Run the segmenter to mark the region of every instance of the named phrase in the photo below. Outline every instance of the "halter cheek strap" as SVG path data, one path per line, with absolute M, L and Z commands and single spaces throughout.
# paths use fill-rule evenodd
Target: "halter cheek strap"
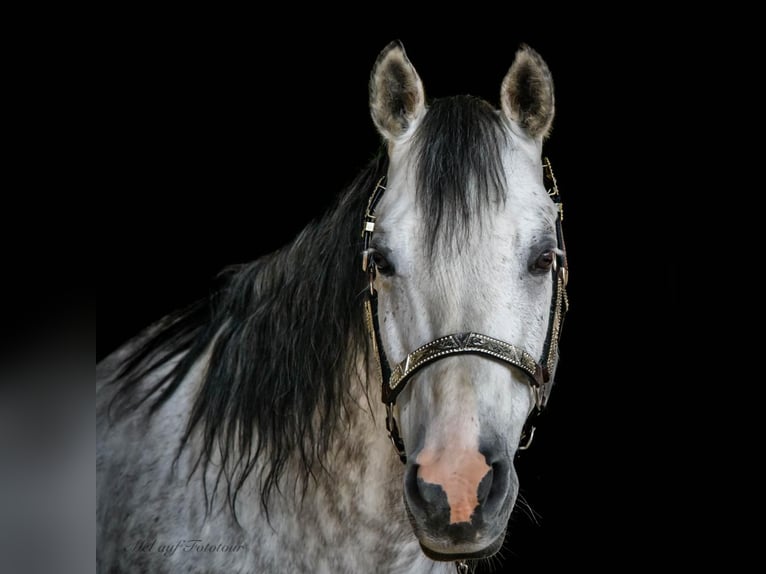
M 370 197 L 365 214 L 362 232 L 364 246 L 362 267 L 369 279 L 369 293 L 364 305 L 366 322 L 373 348 L 376 369 L 382 383 L 382 400 L 386 407 L 386 426 L 395 449 L 404 464 L 407 460 L 405 446 L 400 436 L 393 409 L 397 398 L 411 378 L 421 369 L 431 363 L 449 356 L 461 354 L 476 354 L 499 360 L 523 372 L 532 391 L 534 399 L 534 406 L 524 425 L 519 449 L 523 450 L 529 447 L 534 436 L 535 426 L 538 418 L 546 406 L 553 382 L 553 377 L 558 359 L 558 343 L 564 316 L 568 307 L 568 301 L 565 290 L 568 277 L 568 270 L 562 230 L 563 207 L 549 160 L 544 158 L 543 166 L 547 189 L 550 197 L 558 207 L 556 230 L 558 250 L 552 271 L 553 292 L 548 329 L 541 359 L 538 361 L 524 349 L 490 336 L 475 332 L 456 333 L 440 337 L 409 353 L 404 360 L 392 369 L 383 349 L 378 319 L 377 292 L 374 287 L 376 272 L 375 264 L 369 257 L 370 242 L 375 228 L 375 209 L 385 189 L 382 177 L 378 182 Z

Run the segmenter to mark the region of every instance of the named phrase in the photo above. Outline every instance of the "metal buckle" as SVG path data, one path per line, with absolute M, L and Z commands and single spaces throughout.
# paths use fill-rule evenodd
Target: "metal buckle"
M 533 441 L 536 428 L 535 426 L 531 426 L 529 432 L 526 436 L 526 441 L 522 444 L 519 445 L 518 450 L 527 450 L 531 445 Z M 521 437 L 524 438 L 524 436 Z

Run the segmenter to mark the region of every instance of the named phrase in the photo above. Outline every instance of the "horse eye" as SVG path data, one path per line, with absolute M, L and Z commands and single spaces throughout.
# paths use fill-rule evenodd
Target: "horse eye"
M 376 250 L 372 250 L 370 254 L 371 261 L 375 266 L 378 272 L 385 276 L 391 276 L 394 272 L 394 268 L 386 258 L 386 257 Z
M 543 252 L 535 261 L 533 270 L 538 271 L 548 271 L 552 268 L 556 258 L 556 254 L 552 248 Z

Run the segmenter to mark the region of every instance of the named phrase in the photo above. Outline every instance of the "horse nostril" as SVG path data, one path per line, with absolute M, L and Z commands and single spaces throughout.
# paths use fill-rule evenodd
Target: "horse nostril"
M 436 485 L 425 482 L 419 475 L 419 471 L 420 465 L 414 463 L 407 471 L 406 487 L 409 495 L 412 501 L 419 506 L 432 506 L 441 502 L 440 497 L 444 498 L 444 493 L 442 489 Z
M 480 504 L 484 504 L 490 494 L 493 483 L 494 473 L 494 464 L 487 472 L 482 479 L 479 484 L 477 491 L 477 498 Z
M 484 479 L 480 487 L 480 493 L 482 487 L 488 488 L 485 497 L 480 499 L 485 508 L 485 512 L 492 513 L 498 509 L 506 499 L 510 485 L 511 466 L 508 460 L 502 459 L 493 463 L 490 470 L 485 477 L 486 485 Z
M 449 516 L 450 508 L 446 493 L 440 485 L 436 484 L 432 484 L 423 480 L 419 475 L 420 464 L 413 464 L 406 470 L 405 485 L 405 492 L 410 506 L 410 510 L 418 514 L 423 513 L 435 519 L 447 521 Z
M 420 479 L 417 480 L 418 494 L 421 502 L 429 508 L 434 508 L 438 509 L 442 507 L 446 509 L 450 507 L 447 499 L 446 494 L 441 486 L 428 483 Z

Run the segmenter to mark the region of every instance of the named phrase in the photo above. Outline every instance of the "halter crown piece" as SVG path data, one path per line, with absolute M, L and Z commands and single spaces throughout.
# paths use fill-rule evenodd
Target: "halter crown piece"
M 362 237 L 364 245 L 362 267 L 369 279 L 369 292 L 364 304 L 366 321 L 376 360 L 376 367 L 382 383 L 382 400 L 386 407 L 386 426 L 395 449 L 404 464 L 407 460 L 404 442 L 401 438 L 393 411 L 396 399 L 412 377 L 422 368 L 431 363 L 448 356 L 460 354 L 478 354 L 501 361 L 525 374 L 534 398 L 534 406 L 525 423 L 522 433 L 520 450 L 528 449 L 533 439 L 536 421 L 545 408 L 553 383 L 553 376 L 558 360 L 558 345 L 564 316 L 568 308 L 566 289 L 568 277 L 568 268 L 562 229 L 563 205 L 549 159 L 543 158 L 544 180 L 549 197 L 558 207 L 556 222 L 557 252 L 551 274 L 553 289 L 548 328 L 542 355 L 538 361 L 524 349 L 487 335 L 471 331 L 442 336 L 410 352 L 403 361 L 391 368 L 383 349 L 378 319 L 377 294 L 374 284 L 376 273 L 375 263 L 369 257 L 369 249 L 376 222 L 375 210 L 385 190 L 384 178 L 379 179 L 369 199 L 362 227 Z

